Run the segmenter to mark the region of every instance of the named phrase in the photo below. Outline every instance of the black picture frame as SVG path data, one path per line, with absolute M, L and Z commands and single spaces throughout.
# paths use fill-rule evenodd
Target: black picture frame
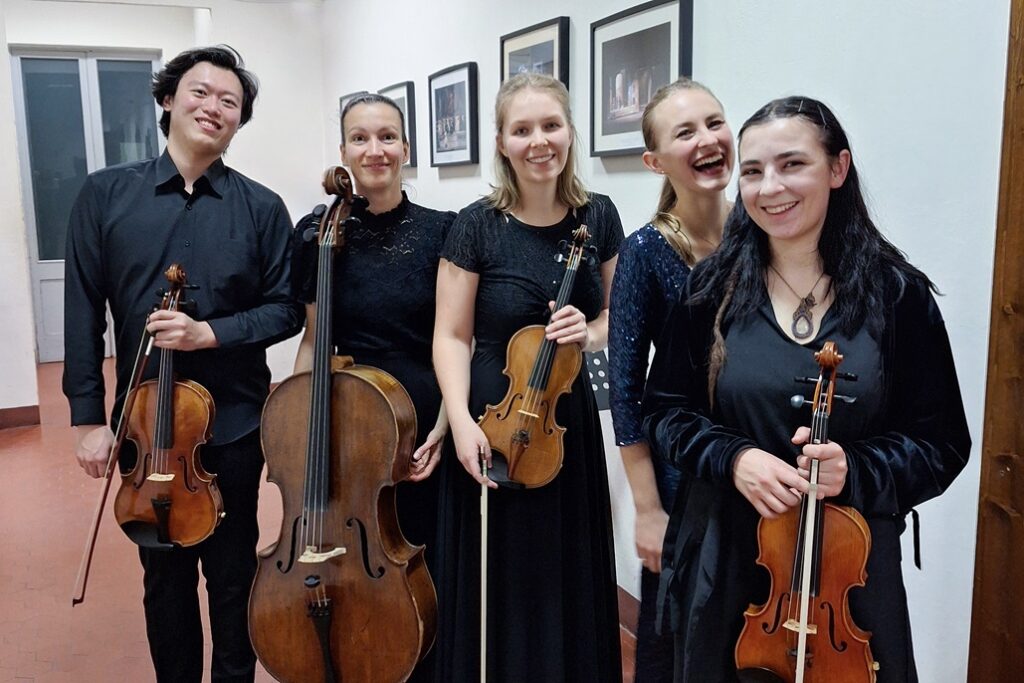
M 514 74 L 523 71 L 546 74 L 557 78 L 569 89 L 569 17 L 561 16 L 500 36 L 500 84 Z
M 339 117 L 339 130 L 341 134 L 341 143 L 344 143 L 344 136 L 342 126 L 342 117 L 346 103 L 353 98 L 369 93 L 365 90 L 360 90 L 339 96 L 339 107 L 338 111 Z
M 591 116 L 590 153 L 592 157 L 631 155 L 644 150 L 640 121 L 644 107 L 656 90 L 683 75 L 692 75 L 693 0 L 652 0 L 614 14 L 591 24 L 590 77 L 590 100 Z
M 431 74 L 428 78 L 428 92 L 430 117 L 431 167 L 478 164 L 478 112 L 477 63 L 467 62 L 449 67 Z
M 412 168 L 417 167 L 416 121 L 415 104 L 415 87 L 413 81 L 403 81 L 379 90 L 378 94 L 386 96 L 393 100 L 402 111 L 405 121 L 406 128 L 405 133 L 409 146 L 409 158 L 405 165 Z

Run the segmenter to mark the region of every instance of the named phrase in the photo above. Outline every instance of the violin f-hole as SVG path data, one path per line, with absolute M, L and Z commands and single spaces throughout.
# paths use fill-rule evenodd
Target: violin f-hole
M 831 647 L 838 652 L 845 652 L 848 646 L 847 641 L 840 639 L 837 643 L 837 638 L 835 616 L 835 607 L 829 602 L 824 602 L 819 605 L 819 609 L 826 610 L 828 614 L 828 627 L 829 639 Z
M 771 624 L 767 622 L 762 622 L 762 630 L 767 634 L 772 634 L 776 632 L 782 623 L 783 603 L 789 601 L 790 593 L 783 593 L 777 602 L 773 620 Z

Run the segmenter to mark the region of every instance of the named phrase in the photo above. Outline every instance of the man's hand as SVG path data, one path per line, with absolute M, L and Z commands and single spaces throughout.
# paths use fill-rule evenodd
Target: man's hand
M 75 456 L 83 470 L 90 476 L 94 478 L 102 477 L 109 458 L 114 439 L 112 431 L 105 425 L 80 425 L 75 428 L 76 434 L 76 445 Z
M 157 310 L 149 316 L 147 324 L 147 331 L 154 336 L 156 347 L 180 351 L 190 351 L 208 348 L 215 348 L 218 344 L 216 336 L 208 322 L 204 321 L 196 321 L 181 311 Z

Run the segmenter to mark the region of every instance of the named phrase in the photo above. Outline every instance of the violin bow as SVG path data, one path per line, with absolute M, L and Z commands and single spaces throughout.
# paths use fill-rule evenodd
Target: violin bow
M 84 601 L 89 572 L 101 521 L 120 450 L 127 432 L 127 418 L 133 408 L 135 395 L 153 347 L 153 338 L 144 325 L 142 335 L 133 367 L 132 377 L 121 412 L 116 435 L 109 451 L 103 474 L 104 482 L 94 510 L 91 529 L 88 535 L 79 568 L 72 597 L 72 607 Z
M 486 683 L 487 677 L 487 585 L 488 543 L 488 508 L 489 488 L 486 480 L 481 486 L 480 510 L 481 520 L 481 559 L 480 586 L 481 607 L 480 624 L 480 683 Z M 480 461 L 481 471 L 485 479 L 487 479 L 487 465 L 486 454 L 481 447 L 478 454 Z

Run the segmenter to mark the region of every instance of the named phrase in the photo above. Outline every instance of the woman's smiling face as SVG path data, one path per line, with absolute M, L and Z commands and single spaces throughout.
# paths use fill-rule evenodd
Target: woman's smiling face
M 813 241 L 815 245 L 823 227 L 831 191 L 843 185 L 849 165 L 850 151 L 844 150 L 835 157 L 830 157 L 820 141 L 818 129 L 799 116 L 772 120 L 752 126 L 743 132 L 739 147 L 740 159 L 739 189 L 744 206 L 751 217 L 772 241 Z

